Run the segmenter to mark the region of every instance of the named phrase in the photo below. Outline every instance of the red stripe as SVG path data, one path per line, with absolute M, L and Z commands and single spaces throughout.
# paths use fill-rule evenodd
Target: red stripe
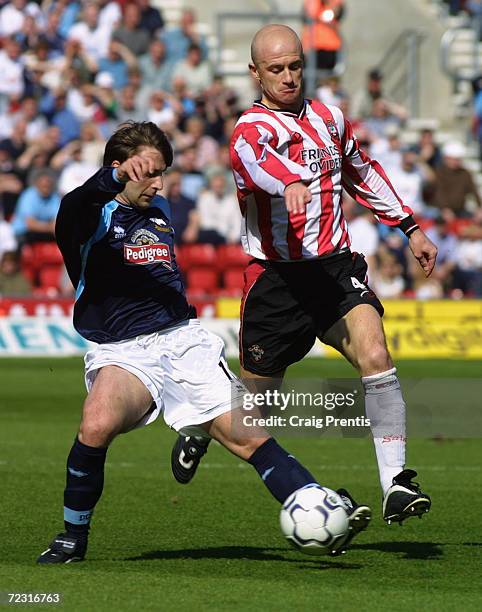
M 273 240 L 271 214 L 271 196 L 265 192 L 257 191 L 253 193 L 257 207 L 258 223 L 259 229 L 261 236 L 261 249 L 268 259 L 280 259 L 280 256 L 274 247 Z
M 298 214 L 288 213 L 287 240 L 290 259 L 300 259 L 302 255 L 303 240 L 305 232 L 307 217 L 305 208 L 304 212 Z M 300 164 L 302 160 L 301 156 L 303 148 L 303 140 L 301 135 L 297 139 L 293 134 L 291 143 L 289 146 L 289 158 L 293 161 Z
M 244 277 L 245 283 L 243 289 L 243 294 L 240 307 L 240 322 L 239 345 L 239 358 L 241 367 L 244 367 L 243 342 L 243 328 L 245 304 L 249 294 L 252 288 L 265 269 L 262 265 L 254 261 L 248 265 L 244 273 Z
M 332 172 L 329 170 L 321 174 L 320 180 L 321 192 L 321 203 L 320 226 L 318 237 L 318 247 L 317 252 L 319 256 L 330 252 L 334 249 L 331 240 L 333 235 L 334 213 L 333 190 Z M 297 124 L 304 130 L 319 147 L 323 149 L 326 145 L 315 128 L 311 124 L 307 115 L 302 120 L 296 119 Z

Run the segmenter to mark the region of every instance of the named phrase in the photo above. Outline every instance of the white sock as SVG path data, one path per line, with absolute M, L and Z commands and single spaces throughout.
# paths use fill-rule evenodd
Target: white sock
M 362 381 L 365 391 L 365 402 L 366 414 L 370 421 L 374 442 L 381 484 L 384 496 L 392 483 L 393 478 L 404 469 L 406 440 L 406 424 L 405 405 L 395 367 L 387 371 L 374 375 L 362 377 Z

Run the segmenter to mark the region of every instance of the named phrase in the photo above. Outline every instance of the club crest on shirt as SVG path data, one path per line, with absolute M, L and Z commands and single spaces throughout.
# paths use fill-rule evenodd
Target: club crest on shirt
M 124 261 L 129 265 L 146 265 L 156 263 L 160 263 L 169 269 L 172 269 L 172 263 L 170 250 L 168 244 L 160 243 L 158 237 L 153 233 L 145 229 L 140 229 L 135 231 L 131 238 L 131 243 L 124 244 Z
M 338 134 L 338 130 L 334 122 L 330 121 L 326 121 L 326 126 L 330 134 L 333 139 L 338 139 L 339 135 Z

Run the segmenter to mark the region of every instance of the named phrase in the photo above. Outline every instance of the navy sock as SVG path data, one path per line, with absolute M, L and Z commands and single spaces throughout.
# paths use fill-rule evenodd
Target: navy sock
M 278 444 L 274 438 L 270 438 L 259 447 L 253 454 L 248 461 L 256 470 L 261 477 L 264 483 L 273 496 L 281 503 L 282 503 L 296 490 L 310 484 L 316 483 L 316 480 L 307 469 L 302 466 L 293 456 L 289 454 Z
M 97 448 L 88 446 L 80 442 L 76 437 L 67 460 L 67 468 L 66 487 L 64 493 L 64 522 L 66 531 L 87 537 L 91 518 L 94 508 L 102 493 L 104 481 L 104 467 L 107 448 Z

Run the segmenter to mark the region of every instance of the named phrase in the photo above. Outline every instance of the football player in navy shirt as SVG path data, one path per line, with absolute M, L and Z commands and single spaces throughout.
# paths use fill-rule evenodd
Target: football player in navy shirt
M 261 427 L 256 425 L 257 411 L 250 410 L 250 425 L 244 425 L 241 418 L 245 388 L 229 369 L 225 361 L 223 340 L 202 327 L 195 317 L 195 310 L 187 301 L 173 250 L 173 236 L 168 202 L 157 194 L 163 183 L 163 174 L 173 159 L 172 149 L 164 133 L 152 123 L 127 122 L 116 131 L 106 145 L 103 167 L 83 185 L 63 197 L 56 224 L 56 236 L 70 277 L 76 289 L 74 324 L 79 333 L 96 344 L 85 356 L 85 377 L 88 390 L 79 430 L 68 457 L 64 498 L 64 532 L 58 535 L 38 559 L 39 563 L 68 563 L 85 558 L 91 516 L 103 490 L 105 460 L 108 447 L 116 436 L 153 421 L 161 412 L 168 426 L 187 436 L 215 438 L 231 452 L 253 465 L 274 497 L 281 503 L 296 490 L 307 485 L 318 486 L 314 477 Z M 370 508 L 355 505 L 343 489 L 351 526 L 346 539 L 338 543 L 334 555 L 345 549 L 350 539 L 366 526 L 370 518 Z

